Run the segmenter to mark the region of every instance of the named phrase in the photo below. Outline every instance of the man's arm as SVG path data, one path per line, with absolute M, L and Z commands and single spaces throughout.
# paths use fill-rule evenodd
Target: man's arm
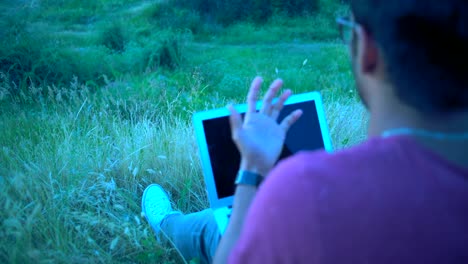
M 320 253 L 320 225 L 318 217 L 318 205 L 317 194 L 323 193 L 324 187 L 320 179 L 325 175 L 316 165 L 321 165 L 323 156 L 319 153 L 313 156 L 302 154 L 297 154 L 293 157 L 282 161 L 269 173 L 268 178 L 256 194 L 249 208 L 240 233 L 236 238 L 235 245 L 229 251 L 228 262 L 242 264 L 253 263 L 257 264 L 268 263 L 319 263 Z
M 232 214 L 226 231 L 221 240 L 214 258 L 214 263 L 227 263 L 228 258 L 238 239 L 241 233 L 247 213 L 257 193 L 257 187 L 246 185 L 238 185 L 236 188 L 233 204 Z M 244 160 L 241 163 L 240 170 L 252 172 L 267 176 L 271 168 L 268 168 L 263 171 L 258 169 L 258 167 L 254 163 Z
M 234 201 L 233 206 L 233 210 L 231 218 L 227 229 L 219 245 L 214 258 L 214 263 L 227 263 L 228 258 L 231 251 L 235 245 L 240 235 L 244 223 L 245 217 L 250 206 L 257 192 L 256 188 L 252 186 L 247 186 L 241 185 L 236 188 Z
M 279 157 L 285 140 L 286 134 L 290 127 L 299 119 L 302 114 L 302 110 L 297 110 L 289 115 L 278 124 L 277 120 L 286 100 L 288 99 L 292 92 L 288 90 L 281 95 L 277 102 L 273 102 L 273 100 L 283 84 L 281 80 L 277 80 L 271 85 L 266 94 L 260 111 L 257 111 L 256 103 L 262 82 L 262 78 L 255 78 L 252 84 L 247 97 L 247 111 L 243 120 L 237 111 L 232 105 L 228 106 L 230 113 L 230 122 L 232 138 L 241 154 L 241 164 L 240 169 L 257 173 L 263 176 L 267 176 L 268 172 L 273 168 Z M 226 263 L 232 249 L 236 243 L 241 233 L 247 213 L 256 194 L 256 187 L 240 185 L 236 189 L 233 207 L 233 212 L 230 222 L 217 250 L 214 260 L 215 263 Z

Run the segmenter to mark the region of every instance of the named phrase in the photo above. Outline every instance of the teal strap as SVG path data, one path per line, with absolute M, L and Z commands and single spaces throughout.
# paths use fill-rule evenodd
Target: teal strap
M 247 185 L 257 187 L 262 183 L 263 179 L 263 177 L 259 174 L 248 171 L 242 170 L 240 170 L 236 178 L 235 184 L 238 185 Z
M 423 137 L 436 139 L 439 140 L 453 140 L 457 141 L 458 140 L 462 141 L 464 140 L 468 140 L 468 133 L 445 133 L 433 131 L 424 130 L 420 129 L 402 128 L 398 128 L 400 129 L 395 129 L 386 131 L 382 133 L 382 137 L 386 138 L 394 136 L 405 135 L 410 135 Z

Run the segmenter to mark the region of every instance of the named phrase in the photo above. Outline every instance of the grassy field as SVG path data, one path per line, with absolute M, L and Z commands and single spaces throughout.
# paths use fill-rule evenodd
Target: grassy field
M 84 53 L 83 67 L 92 69 L 102 64 L 111 64 L 118 69 L 113 76 L 101 75 L 98 87 L 85 79 L 71 78 L 66 85 L 29 85 L 16 94 L 9 92 L 16 90 L 8 75 L 0 72 L 0 209 L 0 262 L 5 263 L 142 263 L 184 263 L 171 244 L 158 244 L 150 228 L 141 216 L 140 202 L 143 189 L 151 183 L 160 183 L 171 195 L 174 207 L 186 213 L 205 209 L 208 205 L 191 118 L 193 112 L 225 106 L 229 102 L 243 103 L 250 81 L 259 74 L 268 82 L 280 77 L 295 93 L 319 90 L 323 95 L 334 148 L 339 149 L 361 142 L 365 137 L 367 116 L 355 91 L 346 47 L 333 39 L 317 41 L 297 40 L 296 27 L 269 25 L 233 39 L 231 33 L 210 38 L 206 36 L 185 36 L 182 48 L 184 55 L 175 71 L 161 68 L 138 71 L 129 70 L 138 58 L 138 51 L 146 46 L 130 46 L 122 53 L 109 53 L 95 42 L 105 25 L 100 19 L 88 24 L 89 29 L 85 29 L 83 19 L 94 19 L 88 15 L 91 7 L 81 8 L 77 1 L 69 1 L 76 4 L 55 12 L 51 7 L 36 21 L 35 26 L 45 28 L 63 40 L 59 53 L 65 50 Z M 121 15 L 149 10 L 150 5 L 136 1 L 127 1 L 128 6 L 116 0 L 107 5 L 93 5 L 94 11 L 108 14 L 110 9 Z M 227 28 L 226 32 L 241 32 L 239 28 L 253 27 L 247 23 Z M 258 35 L 267 35 L 273 32 L 281 32 L 290 37 L 272 36 L 263 40 Z M 133 22 L 132 27 L 148 25 L 141 22 Z M 77 16 L 76 21 L 62 18 Z M 45 17 L 49 24 L 38 23 Z M 101 52 L 107 60 L 99 60 Z

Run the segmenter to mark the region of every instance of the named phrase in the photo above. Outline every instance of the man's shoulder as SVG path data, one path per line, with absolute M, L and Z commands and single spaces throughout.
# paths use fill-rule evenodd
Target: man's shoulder
M 410 159 L 420 153 L 417 149 L 411 150 L 412 146 L 407 139 L 390 138 L 386 139 L 374 138 L 354 147 L 333 153 L 321 152 L 303 152 L 280 163 L 265 184 L 265 196 L 283 194 L 288 197 L 284 199 L 291 206 L 298 203 L 309 208 L 309 212 L 316 210 L 315 206 L 325 203 L 332 208 L 339 208 L 343 200 L 358 207 L 374 202 L 379 203 L 381 198 L 386 201 L 392 199 L 402 192 L 410 192 L 412 187 L 424 181 L 421 166 L 416 166 Z M 303 213 L 298 210 L 298 214 Z
M 296 177 L 315 175 L 346 174 L 358 174 L 359 171 L 371 171 L 384 165 L 388 165 L 388 159 L 391 158 L 395 159 L 401 156 L 401 148 L 402 142 L 398 140 L 392 139 L 374 138 L 353 147 L 335 152 L 317 151 L 307 151 L 301 152 L 280 163 L 277 168 L 281 173 L 277 174 L 285 174 Z

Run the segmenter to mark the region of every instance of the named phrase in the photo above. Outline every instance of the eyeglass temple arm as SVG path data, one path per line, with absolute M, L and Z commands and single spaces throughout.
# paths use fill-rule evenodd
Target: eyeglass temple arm
M 353 28 L 356 26 L 356 23 L 351 21 L 349 21 L 343 18 L 337 18 L 336 21 L 339 25 L 340 24 Z

